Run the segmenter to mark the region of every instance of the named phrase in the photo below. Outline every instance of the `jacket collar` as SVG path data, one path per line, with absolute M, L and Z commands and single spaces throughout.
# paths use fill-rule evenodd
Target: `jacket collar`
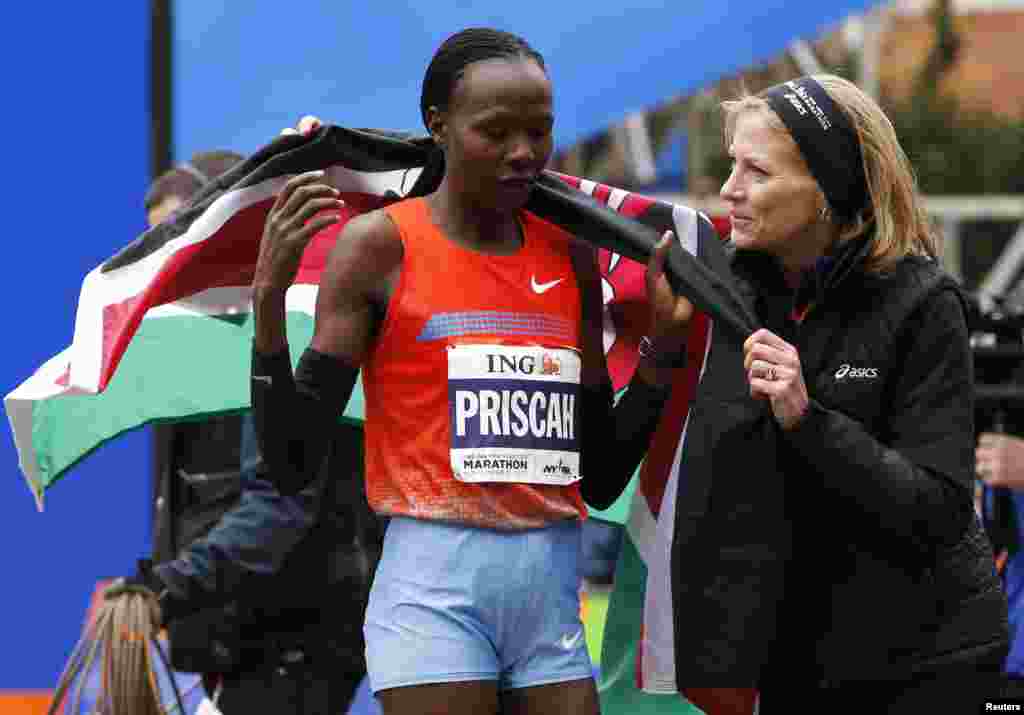
M 861 270 L 871 250 L 871 237 L 861 237 L 841 243 L 829 253 L 818 259 L 812 267 L 806 270 L 796 291 L 793 295 L 793 309 L 799 313 L 809 306 L 822 303 L 827 293 L 832 293 L 852 274 Z M 775 258 L 759 251 L 734 249 L 733 266 L 737 274 L 756 284 L 749 286 L 750 293 L 778 295 L 790 293 L 781 266 Z

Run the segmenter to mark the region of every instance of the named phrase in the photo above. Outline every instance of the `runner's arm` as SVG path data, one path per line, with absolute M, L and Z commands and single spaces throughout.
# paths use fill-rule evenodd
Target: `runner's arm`
M 581 242 L 574 242 L 572 254 L 582 301 L 582 321 L 583 373 L 581 381 L 581 494 L 590 506 L 600 509 L 609 507 L 625 488 L 645 454 L 670 392 L 673 368 L 660 366 L 648 358 L 642 358 L 625 394 L 615 403 L 603 347 L 603 295 L 595 250 Z M 684 342 L 678 341 L 672 346 L 677 355 L 684 354 Z
M 328 436 L 351 396 L 361 364 L 374 339 L 386 305 L 387 285 L 401 262 L 402 246 L 395 226 L 384 212 L 375 212 L 350 219 L 333 248 L 321 280 L 316 309 L 315 330 L 311 344 L 302 355 L 293 377 L 287 342 L 282 349 L 266 355 L 259 342 L 260 320 L 267 314 L 283 321 L 283 312 L 261 311 L 260 294 L 256 294 L 257 339 L 254 343 L 252 366 L 252 399 L 258 438 L 263 458 L 263 477 L 274 484 L 282 494 L 294 494 L 314 479 L 324 456 Z

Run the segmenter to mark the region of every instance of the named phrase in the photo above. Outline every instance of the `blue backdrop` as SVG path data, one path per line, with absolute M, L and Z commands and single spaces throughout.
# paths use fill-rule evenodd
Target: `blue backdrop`
M 384 2 L 306 1 L 285 12 L 278 3 L 247 3 L 245 13 L 231 12 L 228 0 L 178 0 L 176 15 L 176 145 L 180 156 L 217 145 L 248 153 L 309 112 L 337 124 L 423 131 L 418 110 L 421 80 L 435 48 L 449 35 L 468 26 L 487 25 L 519 33 L 544 54 L 555 86 L 557 143 L 561 148 L 620 121 L 626 114 L 699 89 L 721 77 L 770 58 L 798 37 L 815 37 L 828 26 L 875 3 L 864 0 L 633 0 L 627 3 L 568 0 L 518 0 L 503 2 L 476 0 L 388 0 Z
M 71 340 L 79 287 L 84 274 L 144 228 L 142 197 L 148 182 L 148 123 L 145 98 L 148 3 L 116 3 L 62 3 L 60 7 L 18 2 L 5 7 L 5 38 L 0 47 L 0 66 L 6 67 L 2 119 L 4 142 L 4 280 L 0 282 L 6 348 L 0 352 L 0 385 L 5 395 Z M 79 633 L 82 619 L 97 578 L 130 573 L 135 559 L 147 547 L 149 447 L 145 432 L 134 433 L 98 451 L 51 493 L 45 512 L 39 514 L 19 470 L 12 438 L 7 430 L 0 442 L 0 590 L 0 690 L 52 689 Z

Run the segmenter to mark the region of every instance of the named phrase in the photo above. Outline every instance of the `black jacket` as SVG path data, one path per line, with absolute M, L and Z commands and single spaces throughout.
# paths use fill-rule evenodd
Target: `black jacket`
M 802 325 L 790 320 L 794 300 L 774 259 L 740 251 L 731 262 L 736 284 L 764 325 L 797 347 L 811 402 L 810 412 L 792 433 L 779 430 L 766 406 L 748 398 L 740 343 L 715 337 L 691 415 L 678 498 L 673 563 L 678 685 L 754 686 L 767 681 L 831 682 L 894 679 L 1005 649 L 1007 641 L 1006 606 L 988 545 L 973 509 L 974 440 L 972 367 L 963 302 L 958 286 L 931 261 L 908 257 L 880 276 L 863 270 L 867 242 L 856 242 L 821 266 L 801 289 L 800 301 L 813 304 Z

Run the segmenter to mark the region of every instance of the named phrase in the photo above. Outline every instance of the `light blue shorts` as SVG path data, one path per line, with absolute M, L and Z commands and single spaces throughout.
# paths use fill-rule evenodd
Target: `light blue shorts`
M 373 691 L 411 685 L 464 681 L 496 680 L 501 690 L 589 678 L 593 675 L 579 612 L 581 522 L 572 520 L 537 530 L 505 532 L 409 518 L 392 518 L 387 528 L 382 557 L 375 575 L 366 615 L 365 632 L 368 673 Z

